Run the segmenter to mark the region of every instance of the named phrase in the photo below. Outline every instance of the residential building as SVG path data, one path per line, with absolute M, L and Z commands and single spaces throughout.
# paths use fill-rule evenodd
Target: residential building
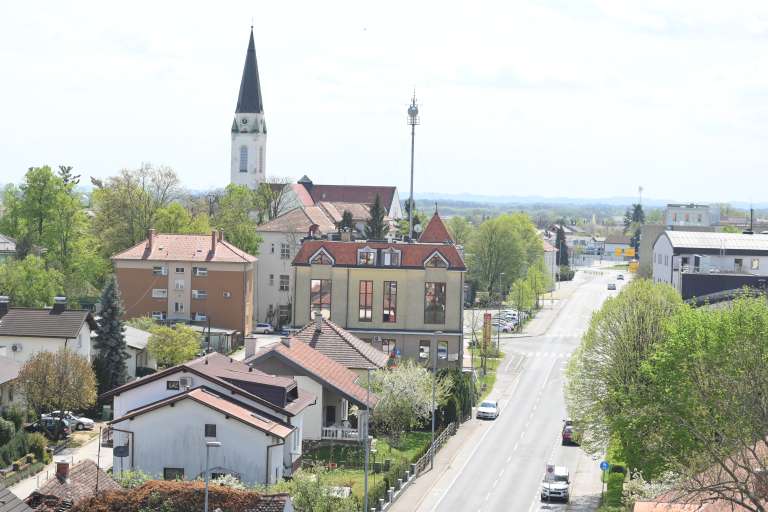
M 121 486 L 102 470 L 91 459 L 85 459 L 72 466 L 68 461 L 56 462 L 56 475 L 27 497 L 25 502 L 31 509 L 40 512 L 57 512 L 67 510 L 78 505 L 102 492 L 123 490 Z
M 633 259 L 633 257 L 627 255 L 627 250 L 632 248 L 631 244 L 631 240 L 628 236 L 618 233 L 612 234 L 605 237 L 604 242 L 604 257 L 607 259 L 615 259 L 623 261 Z
M 219 440 L 223 445 L 212 450 L 210 464 L 213 474 L 231 474 L 248 484 L 274 483 L 293 472 L 300 465 L 305 411 L 316 403 L 316 396 L 298 387 L 296 379 L 270 375 L 218 353 L 211 354 L 164 370 L 120 386 L 101 396 L 100 400 L 113 399 L 114 420 L 110 422 L 115 456 L 113 470 L 118 474 L 123 470 L 138 469 L 166 480 L 199 478 L 205 471 L 206 441 Z
M 251 332 L 253 312 L 253 287 L 256 258 L 226 241 L 222 232 L 213 231 L 210 235 L 157 234 L 150 228 L 148 238 L 136 245 L 117 254 L 112 257 L 125 311 L 125 318 L 149 316 L 161 321 L 176 321 L 193 322 L 237 331 L 243 334 Z
M 149 353 L 147 347 L 151 333 L 131 326 L 126 325 L 124 329 L 124 335 L 126 343 L 126 351 L 130 357 L 125 362 L 129 380 L 140 377 L 157 369 L 157 362 Z
M 4 235 L 0 234 L 0 263 L 8 259 L 15 257 L 16 253 L 16 241 L 13 239 Z
M 763 287 L 768 277 L 768 235 L 712 232 L 692 232 L 667 230 L 660 235 L 653 246 L 652 267 L 652 277 L 655 282 L 662 282 L 670 284 L 680 291 L 684 298 L 688 298 L 738 288 L 745 285 Z
M 293 326 L 298 327 L 313 319 L 314 313 L 318 312 L 350 332 L 395 357 L 405 357 L 427 362 L 437 351 L 439 367 L 461 367 L 463 359 L 463 299 L 465 264 L 456 246 L 450 243 L 359 241 L 354 242 L 307 239 L 294 259 L 294 275 Z M 434 235 L 428 233 L 433 224 L 435 233 L 439 228 L 433 219 L 425 231 L 426 239 Z M 437 340 L 433 340 L 435 331 L 442 331 Z
M 653 245 L 661 234 L 665 231 L 685 231 L 708 232 L 714 232 L 716 228 L 709 226 L 665 226 L 661 224 L 644 224 L 641 228 L 639 251 L 639 258 L 640 274 L 644 277 L 650 277 L 652 272 Z
M 20 405 L 23 403 L 23 395 L 17 381 L 19 373 L 22 367 L 22 363 L 13 360 L 5 356 L 6 350 L 4 347 L 0 353 L 0 414 L 6 409 L 13 406 Z
M 55 352 L 64 347 L 68 348 L 92 361 L 95 354 L 92 344 L 91 335 L 96 328 L 96 323 L 90 311 L 67 309 L 67 297 L 56 297 L 54 306 L 50 308 L 19 308 L 9 307 L 9 297 L 0 296 L 0 349 L 7 358 L 22 364 L 38 352 L 45 351 Z
M 263 106 L 253 33 L 252 28 L 250 36 L 231 132 L 231 183 L 255 189 L 266 180 L 266 170 L 265 166 L 266 152 L 266 137 L 267 133 Z
M 255 340 L 250 340 L 246 347 L 246 357 L 244 362 L 252 367 L 272 375 L 288 376 L 294 378 L 301 388 L 313 393 L 317 398 L 317 405 L 307 410 L 304 420 L 304 440 L 361 441 L 365 429 L 352 428 L 349 419 L 350 405 L 355 405 L 362 411 L 375 408 L 378 398 L 367 389 L 368 380 L 312 347 L 309 343 L 290 337 L 284 337 L 280 343 L 275 343 L 259 350 L 255 350 Z
M 555 241 L 542 240 L 543 248 L 544 266 L 550 274 L 550 281 L 552 284 L 552 289 L 547 291 L 553 291 L 556 281 L 557 275 L 559 271 L 557 264 L 557 249 L 551 244 Z
M 720 211 L 718 205 L 697 204 L 693 203 L 683 204 L 668 204 L 665 211 L 665 217 L 664 224 L 667 226 L 714 226 L 720 223 Z

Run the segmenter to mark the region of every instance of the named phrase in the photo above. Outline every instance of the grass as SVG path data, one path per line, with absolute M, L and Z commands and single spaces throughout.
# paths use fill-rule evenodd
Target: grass
M 478 378 L 477 387 L 480 392 L 480 396 L 478 402 L 484 400 L 493 388 L 496 378 L 496 371 L 504 356 L 504 352 L 499 352 L 499 358 L 486 358 L 486 365 L 487 373 L 478 372 Z M 481 368 L 482 364 L 482 360 L 479 349 L 470 348 L 472 356 L 472 363 L 474 368 Z
M 628 270 L 628 264 L 616 264 L 608 268 L 618 270 Z

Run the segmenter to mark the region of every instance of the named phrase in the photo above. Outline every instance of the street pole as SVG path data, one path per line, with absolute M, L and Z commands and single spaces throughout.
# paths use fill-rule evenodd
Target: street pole
M 367 383 L 366 406 L 366 416 L 364 425 L 360 425 L 358 426 L 364 430 L 364 503 L 364 512 L 369 512 L 368 501 L 368 482 L 369 460 L 368 433 L 369 418 L 370 410 L 369 406 L 370 390 L 370 369 L 367 369 Z
M 497 356 L 500 351 L 500 343 L 501 321 L 502 294 L 502 281 L 505 274 L 504 272 L 500 272 L 499 276 L 499 297 L 497 329 Z

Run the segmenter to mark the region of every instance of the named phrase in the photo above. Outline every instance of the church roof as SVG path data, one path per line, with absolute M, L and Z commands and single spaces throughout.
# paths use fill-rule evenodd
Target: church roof
M 419 242 L 436 243 L 441 243 L 449 241 L 452 241 L 452 237 L 437 211 L 436 210 L 433 216 L 419 238 Z
M 253 33 L 253 29 L 251 28 L 250 38 L 244 66 L 236 109 L 236 113 L 263 113 L 263 108 L 262 100 Z

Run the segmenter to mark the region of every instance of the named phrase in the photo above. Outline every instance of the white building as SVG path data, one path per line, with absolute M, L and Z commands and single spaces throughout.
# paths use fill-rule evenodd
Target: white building
M 206 441 L 221 441 L 221 447 L 211 449 L 210 466 L 214 474 L 231 474 L 248 484 L 274 483 L 299 468 L 302 451 L 303 423 L 306 409 L 315 404 L 316 396 L 299 388 L 294 379 L 269 375 L 218 353 L 214 353 L 128 383 L 102 395 L 101 399 L 113 398 L 114 419 L 110 423 L 114 448 L 114 473 L 136 468 L 163 479 L 196 479 L 205 473 Z
M 0 296 L 0 349 L 9 359 L 23 364 L 35 354 L 42 351 L 56 352 L 61 348 L 65 347 L 85 357 L 88 361 L 92 361 L 95 354 L 92 343 L 91 334 L 96 328 L 96 324 L 90 312 L 86 310 L 68 310 L 66 297 L 57 297 L 53 308 L 10 308 L 8 297 Z
M 665 226 L 713 226 L 718 224 L 720 220 L 720 213 L 718 205 L 698 204 L 691 203 L 687 204 L 668 204 L 665 213 Z
M 552 289 L 547 291 L 553 291 L 556 281 L 556 276 L 559 270 L 556 263 L 557 257 L 557 250 L 548 240 L 542 240 L 544 252 L 543 256 L 544 258 L 544 266 L 550 274 Z
M 18 384 L 17 379 L 23 364 L 6 357 L 7 350 L 4 348 L 0 350 L 0 413 L 7 408 L 17 405 L 21 405 L 23 397 L 20 386 Z
M 253 33 L 252 28 L 250 36 L 240 87 L 236 109 L 231 131 L 231 183 L 246 186 L 255 189 L 266 180 L 265 160 L 266 156 L 266 136 L 267 132 L 263 107 Z
M 145 368 L 157 370 L 157 362 L 149 353 L 147 346 L 152 333 L 126 325 L 124 329 L 124 335 L 126 343 L 126 351 L 130 357 L 125 362 L 128 376 L 130 381 L 137 378 L 141 368 Z

